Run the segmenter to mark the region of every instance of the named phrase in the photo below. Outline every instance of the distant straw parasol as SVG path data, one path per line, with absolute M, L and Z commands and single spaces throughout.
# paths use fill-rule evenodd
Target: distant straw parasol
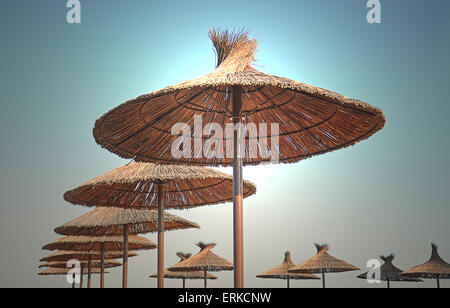
M 355 271 L 360 269 L 346 262 L 336 258 L 328 254 L 329 249 L 329 245 L 325 244 L 320 245 L 315 243 L 317 250 L 317 254 L 312 258 L 289 270 L 290 273 L 311 273 L 322 274 L 322 278 L 323 288 L 326 288 L 325 275 L 327 273 L 338 273 L 342 272 Z
M 399 276 L 403 271 L 393 265 L 393 261 L 396 255 L 392 254 L 388 256 L 380 256 L 380 259 L 384 261 L 384 264 L 379 267 L 380 268 L 373 271 L 379 270 L 379 277 L 369 277 L 369 272 L 364 273 L 356 277 L 362 279 L 377 279 L 381 281 L 387 281 L 387 288 L 390 288 L 391 284 L 390 283 L 395 281 L 400 282 L 400 281 L 405 282 L 423 282 L 419 279 Z
M 285 78 L 265 74 L 252 67 L 258 42 L 243 31 L 230 32 L 213 29 L 208 34 L 216 50 L 217 60 L 216 70 L 206 76 L 150 93 L 128 101 L 108 112 L 96 121 L 93 133 L 97 143 L 108 150 L 124 158 L 157 163 L 214 166 L 233 166 L 234 198 L 234 239 L 235 287 L 244 288 L 243 259 L 243 235 L 242 190 L 242 166 L 276 161 L 290 163 L 351 146 L 370 137 L 383 128 L 386 120 L 382 110 L 361 101 L 327 90 Z M 182 142 L 188 149 L 192 142 L 195 150 L 183 155 L 173 155 L 172 148 Z M 187 124 L 183 129 L 172 131 L 181 123 Z M 260 125 L 279 124 L 274 126 L 268 125 L 264 130 Z M 209 146 L 208 142 L 215 141 L 215 146 Z
M 179 272 L 170 271 L 167 268 L 164 272 L 164 277 L 168 279 L 181 279 L 183 283 L 183 290 L 186 286 L 186 280 L 197 280 L 204 279 L 204 272 L 202 271 Z M 178 251 L 177 255 L 180 259 L 180 262 L 176 264 L 178 264 L 187 259 L 191 257 L 191 254 L 186 254 Z M 212 280 L 218 280 L 217 276 L 214 275 L 210 273 L 207 273 L 207 279 Z M 157 278 L 158 276 L 156 272 L 155 274 L 151 275 L 150 278 Z
M 207 272 L 210 271 L 214 272 L 217 271 L 232 271 L 234 267 L 232 263 L 225 259 L 218 256 L 211 251 L 217 244 L 212 243 L 206 244 L 200 241 L 197 245 L 201 249 L 199 253 L 189 258 L 184 260 L 177 264 L 173 266 L 168 268 L 169 271 L 179 271 L 183 272 L 196 271 L 202 271 L 204 275 L 204 288 L 207 288 Z
M 438 250 L 438 246 L 433 243 L 432 246 L 432 254 L 428 262 L 418 266 L 412 268 L 400 274 L 401 276 L 410 277 L 422 278 L 427 279 L 436 279 L 437 283 L 437 288 L 440 288 L 440 279 L 450 279 L 450 264 L 446 263 L 439 255 Z
M 90 257 L 92 261 L 96 260 L 100 260 L 101 256 L 99 251 L 56 251 L 51 253 L 46 257 L 40 259 L 40 262 L 62 262 L 72 260 L 74 259 L 80 261 L 88 261 Z M 104 253 L 105 259 L 116 259 L 122 257 L 122 251 L 109 251 Z M 129 257 L 134 257 L 138 254 L 134 252 L 129 252 Z
M 72 270 L 69 268 L 66 269 L 62 268 L 48 268 L 48 269 L 41 271 L 41 272 L 37 274 L 43 276 L 58 275 L 67 275 Z M 96 268 L 93 268 L 91 274 L 99 274 L 101 273 L 100 269 Z M 72 288 L 75 288 L 75 274 L 73 274 L 73 277 Z M 105 274 L 109 274 L 110 273 L 106 271 Z M 84 274 L 81 274 L 81 280 L 83 275 Z
M 177 209 L 186 209 L 206 205 L 223 203 L 233 200 L 232 176 L 209 168 L 178 166 L 168 166 L 146 163 L 131 162 L 127 165 L 117 168 L 78 187 L 65 193 L 64 197 L 66 201 L 76 204 L 88 206 L 119 207 L 128 209 L 141 208 L 158 210 L 158 274 L 158 288 L 164 288 L 164 231 L 166 230 L 164 208 Z M 250 182 L 244 181 L 244 197 L 250 196 L 256 192 L 256 186 Z M 126 279 L 123 286 L 126 287 Z
M 64 236 L 44 246 L 42 249 L 51 251 L 56 250 L 81 250 L 90 251 L 94 250 L 115 251 L 123 250 L 123 237 L 119 236 Z M 128 240 L 129 250 L 149 250 L 154 249 L 157 247 L 155 243 L 141 236 L 131 235 Z
M 127 287 L 128 265 L 128 252 L 131 248 L 128 234 L 140 234 L 158 231 L 158 212 L 151 210 L 137 209 L 107 208 L 98 208 L 71 221 L 55 229 L 56 233 L 63 235 L 90 236 L 104 236 L 123 235 L 122 246 L 123 253 L 123 287 Z M 199 225 L 174 215 L 168 213 L 164 215 L 164 220 L 167 230 L 175 230 L 193 228 L 200 228 Z M 101 278 L 101 286 L 104 282 Z
M 288 250 L 285 254 L 284 262 L 280 265 L 270 270 L 256 276 L 257 278 L 276 279 L 280 279 L 287 280 L 287 288 L 290 288 L 290 280 L 308 280 L 321 279 L 312 274 L 304 273 L 289 273 L 288 270 L 296 266 L 291 259 L 291 255 Z

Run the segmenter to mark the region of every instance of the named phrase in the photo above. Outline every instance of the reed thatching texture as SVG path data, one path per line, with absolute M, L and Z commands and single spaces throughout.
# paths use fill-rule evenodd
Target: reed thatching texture
M 291 258 L 290 252 L 289 251 L 285 253 L 285 257 L 284 262 L 280 265 L 270 270 L 260 274 L 256 276 L 257 278 L 278 279 L 283 279 L 285 280 L 289 278 L 291 280 L 296 280 L 321 279 L 312 274 L 304 273 L 290 273 L 287 271 L 295 266 Z
M 299 265 L 294 267 L 289 270 L 290 273 L 335 273 L 360 270 L 358 268 L 346 262 L 336 258 L 328 254 L 329 245 L 323 245 L 315 244 L 318 252 L 314 257 L 304 262 Z
M 44 246 L 42 249 L 51 251 L 56 250 L 76 250 L 74 251 L 83 250 L 88 251 L 101 250 L 101 245 L 103 244 L 105 252 L 123 250 L 123 236 L 67 236 L 58 239 Z M 157 248 L 157 245 L 151 241 L 141 236 L 128 236 L 128 248 L 130 251 L 137 250 L 149 250 Z
M 379 268 L 380 274 L 379 280 L 384 281 L 388 281 L 392 282 L 396 281 L 413 282 L 421 282 L 421 280 L 416 278 L 408 277 L 403 277 L 399 274 L 404 272 L 392 264 L 395 257 L 394 254 L 387 256 L 379 256 L 385 263 Z M 358 275 L 357 278 L 364 279 L 368 278 L 368 272 Z
M 245 33 L 211 30 L 210 37 L 216 50 L 218 67 L 211 73 L 203 77 L 159 90 L 128 101 L 110 111 L 97 120 L 93 132 L 96 142 L 103 147 L 124 158 L 160 163 L 177 163 L 189 165 L 216 165 L 231 166 L 232 158 L 219 156 L 217 149 L 212 149 L 210 158 L 203 155 L 199 158 L 193 155 L 188 158 L 173 159 L 170 146 L 182 135 L 172 135 L 171 130 L 175 123 L 187 123 L 191 129 L 192 139 L 200 141 L 200 137 L 194 136 L 194 115 L 202 115 L 204 126 L 208 123 L 218 123 L 225 132 L 226 125 L 232 122 L 231 86 L 239 86 L 243 87 L 243 105 L 241 111 L 241 116 L 245 125 L 250 124 L 279 123 L 279 133 L 272 133 L 270 124 L 267 131 L 268 145 L 272 142 L 271 135 L 280 137 L 278 151 L 281 163 L 290 163 L 350 146 L 371 136 L 384 127 L 385 117 L 382 110 L 359 100 L 352 99 L 334 92 L 285 78 L 265 74 L 252 67 L 258 42 Z M 246 135 L 243 164 L 252 165 L 271 161 L 259 155 L 255 158 L 249 155 L 249 136 Z M 202 135 L 201 141 L 205 141 L 210 136 Z M 225 136 L 222 140 L 224 143 L 232 137 Z M 267 145 L 258 142 L 259 146 L 267 149 Z M 260 133 L 259 137 L 266 137 Z
M 44 275 L 42 276 L 51 275 L 67 275 L 71 269 L 57 268 L 49 268 L 37 274 L 40 275 Z M 101 274 L 101 270 L 98 268 L 92 268 L 91 273 L 92 274 Z M 108 270 L 103 273 L 108 274 L 109 274 Z M 82 273 L 85 275 L 89 274 L 86 272 L 87 273 Z
M 173 266 L 168 268 L 169 271 L 213 271 L 230 271 L 234 269 L 233 263 L 225 259 L 218 256 L 210 250 L 217 245 L 212 243 L 210 244 L 205 244 L 201 242 L 197 244 L 201 249 L 199 253 Z
M 67 268 L 67 262 L 48 262 L 50 263 L 46 263 L 39 265 L 39 268 L 45 268 L 43 267 L 54 268 Z M 104 263 L 104 268 L 112 268 L 119 267 L 123 264 L 122 263 L 116 260 L 105 260 Z M 101 268 L 101 262 L 97 260 L 95 260 L 91 262 L 91 268 Z M 87 269 L 89 264 L 88 265 L 88 261 L 81 261 L 80 264 L 82 267 Z
M 175 165 L 162 165 L 147 163 L 132 162 L 127 165 L 117 168 L 78 187 L 64 194 L 64 199 L 69 202 L 80 205 L 128 208 L 135 208 L 158 209 L 158 184 L 163 182 L 165 209 L 182 209 L 228 202 L 233 201 L 232 176 L 209 168 L 191 167 Z M 256 193 L 256 186 L 248 181 L 244 181 L 244 198 Z
M 164 278 L 173 279 L 178 279 L 199 280 L 204 280 L 205 276 L 203 271 L 183 271 L 185 272 L 177 271 L 179 272 L 169 271 L 167 268 L 164 272 Z M 180 257 L 180 261 L 177 265 L 183 261 L 191 257 L 191 254 L 187 254 L 181 253 L 180 252 L 176 255 Z M 207 273 L 207 279 L 210 280 L 216 280 L 219 278 L 211 273 Z M 155 274 L 151 275 L 150 278 L 158 278 L 158 276 L 156 272 Z
M 40 259 L 40 262 L 61 262 L 68 261 L 74 259 L 80 261 L 84 261 L 89 260 L 90 256 L 92 261 L 97 260 L 101 260 L 101 256 L 99 251 L 55 251 L 50 254 L 46 257 Z M 123 257 L 123 251 L 109 251 L 104 253 L 104 259 L 115 259 Z M 138 254 L 134 252 L 129 252 L 127 257 L 134 257 Z
M 438 251 L 438 247 L 436 244 L 432 244 L 432 254 L 428 262 L 412 268 L 400 274 L 403 276 L 414 277 L 428 279 L 450 279 L 450 265 L 442 259 L 439 255 Z
M 98 208 L 69 222 L 55 229 L 55 232 L 62 235 L 86 236 L 123 235 L 123 224 L 129 224 L 129 234 L 143 234 L 158 231 L 158 212 L 151 210 L 138 210 L 115 208 Z M 171 214 L 165 212 L 164 219 L 164 227 L 166 231 L 194 228 L 201 228 L 197 224 Z

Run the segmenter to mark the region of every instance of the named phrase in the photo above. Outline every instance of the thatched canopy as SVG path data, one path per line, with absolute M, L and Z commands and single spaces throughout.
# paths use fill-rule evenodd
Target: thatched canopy
M 104 244 L 104 251 L 115 251 L 123 249 L 123 236 L 67 236 L 58 239 L 44 246 L 42 249 L 47 250 L 83 250 L 88 251 L 97 250 L 101 250 L 101 245 Z M 149 250 L 157 248 L 157 245 L 151 241 L 141 236 L 128 236 L 128 249 L 132 251 L 135 250 Z
M 403 276 L 430 279 L 450 279 L 450 264 L 446 263 L 439 255 L 438 251 L 438 247 L 436 244 L 432 244 L 432 254 L 428 262 L 418 266 L 412 268 L 400 274 Z
M 217 58 L 217 69 L 208 75 L 144 95 L 128 101 L 105 114 L 97 120 L 93 132 L 96 142 L 110 151 L 124 158 L 157 163 L 179 163 L 189 165 L 218 165 L 231 166 L 232 159 L 213 147 L 208 156 L 194 153 L 189 157 L 174 158 L 171 152 L 171 146 L 184 135 L 180 133 L 171 134 L 175 123 L 185 123 L 190 127 L 192 141 L 205 141 L 211 137 L 205 134 L 197 137 L 194 133 L 194 115 L 202 116 L 203 124 L 216 123 L 220 125 L 225 133 L 227 124 L 233 123 L 231 87 L 242 87 L 243 105 L 240 112 L 244 125 L 253 124 L 258 128 L 261 123 L 279 123 L 279 133 L 272 132 L 271 125 L 267 127 L 268 145 L 272 142 L 271 135 L 279 136 L 279 157 L 281 162 L 290 163 L 350 146 L 371 136 L 384 127 L 385 117 L 381 110 L 364 102 L 350 98 L 334 92 L 285 78 L 262 73 L 253 67 L 257 45 L 257 41 L 244 32 L 233 32 L 212 30 L 209 35 L 216 50 Z M 245 142 L 243 165 L 250 165 L 272 160 L 261 156 L 250 157 L 249 143 L 256 141 L 247 135 Z M 232 137 L 226 134 L 221 140 L 224 146 Z M 268 146 L 257 141 L 259 147 L 258 151 L 266 150 Z M 266 137 L 264 133 L 260 132 L 258 137 Z
M 201 242 L 197 244 L 201 249 L 199 253 L 189 258 L 184 260 L 177 264 L 167 269 L 170 271 L 230 271 L 234 269 L 233 264 L 229 261 L 225 259 L 218 256 L 211 251 L 216 245 L 212 243 L 206 244 Z
M 165 209 L 181 209 L 228 202 L 233 201 L 232 176 L 209 168 L 191 167 L 175 165 L 170 166 L 147 163 L 132 162 L 127 165 L 117 168 L 78 187 L 64 194 L 64 199 L 70 203 L 88 206 L 96 206 L 130 208 L 136 208 L 157 209 L 158 203 L 158 183 L 163 183 Z M 256 193 L 256 187 L 252 182 L 244 181 L 244 198 Z
M 151 210 L 138 210 L 115 208 L 98 208 L 55 229 L 56 233 L 63 235 L 90 236 L 113 235 L 123 235 L 123 224 L 129 224 L 129 234 L 142 234 L 157 231 L 158 217 L 158 212 Z M 193 228 L 201 228 L 197 224 L 171 214 L 165 212 L 164 219 L 164 227 L 166 231 Z
M 329 245 L 324 244 L 324 245 L 315 244 L 317 250 L 317 254 L 312 258 L 290 269 L 289 272 L 294 273 L 336 273 L 340 272 L 355 271 L 360 269 L 346 262 L 336 258 L 328 254 L 329 249 Z
M 67 268 L 67 262 L 47 262 L 49 263 L 44 263 L 40 265 L 39 264 L 39 268 L 45 268 L 43 267 L 54 268 Z M 104 263 L 104 268 L 112 268 L 119 267 L 123 264 L 122 263 L 116 260 L 110 259 L 112 260 L 105 260 Z M 91 268 L 101 268 L 101 262 L 97 260 L 91 262 Z M 88 268 L 88 261 L 81 261 L 80 263 L 83 268 Z
M 290 252 L 289 251 L 285 253 L 285 257 L 284 262 L 280 265 L 270 270 L 260 274 L 256 276 L 257 278 L 280 279 L 300 280 L 317 279 L 321 279 L 312 274 L 304 273 L 290 273 L 287 271 L 295 266 L 291 258 Z
M 42 262 L 61 262 L 68 261 L 74 259 L 81 261 L 89 260 L 90 256 L 92 261 L 97 260 L 101 260 L 101 256 L 99 251 L 55 251 L 50 254 L 46 257 L 39 260 Z M 115 259 L 123 257 L 123 251 L 108 251 L 104 253 L 104 259 Z M 133 252 L 129 252 L 128 255 L 129 257 L 133 257 L 137 256 L 137 253 Z
M 40 275 L 46 276 L 49 275 L 67 275 L 71 269 L 70 268 L 64 269 L 66 268 L 49 268 L 37 274 Z M 98 268 L 92 268 L 91 273 L 92 274 L 101 274 L 101 270 Z M 103 273 L 108 274 L 109 274 L 108 270 Z M 86 271 L 84 274 L 88 274 Z
M 385 263 L 379 268 L 380 274 L 379 280 L 384 281 L 394 281 L 415 282 L 421 282 L 421 280 L 416 278 L 409 277 L 405 277 L 400 275 L 403 271 L 393 265 L 393 261 L 395 257 L 394 254 L 387 256 L 379 256 Z M 357 278 L 364 279 L 368 279 L 368 272 L 358 275 Z
M 184 272 L 179 271 L 175 272 L 176 271 L 169 271 L 167 268 L 164 272 L 164 278 L 171 279 L 178 279 L 199 280 L 204 280 L 205 276 L 203 271 L 182 271 Z M 176 264 L 178 264 L 187 259 L 191 257 L 191 254 L 186 254 L 179 252 L 178 251 L 177 256 L 180 257 L 180 262 Z M 216 280 L 219 278 L 211 273 L 207 273 L 207 279 L 210 280 Z M 151 275 L 150 278 L 157 278 L 158 276 L 156 272 L 155 274 Z

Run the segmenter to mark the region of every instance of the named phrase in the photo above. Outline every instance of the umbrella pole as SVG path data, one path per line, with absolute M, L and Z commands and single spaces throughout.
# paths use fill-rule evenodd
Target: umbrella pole
M 289 290 L 290 286 L 290 279 L 288 276 L 287 281 L 287 287 Z
M 91 260 L 92 262 L 92 257 L 93 256 L 89 255 L 88 262 L 88 288 L 91 288 L 91 271 L 92 267 Z
M 100 288 L 104 288 L 104 243 L 101 243 L 101 271 L 100 284 Z
M 164 199 L 163 184 L 158 184 L 158 248 L 157 246 L 158 252 L 158 282 L 157 284 L 158 288 L 164 288 L 164 218 Z
M 129 225 L 127 224 L 126 223 L 123 227 L 123 273 L 122 284 L 122 288 L 127 288 L 128 267 L 128 233 Z
M 322 276 L 323 288 L 325 289 L 326 288 L 325 273 L 322 268 Z
M 183 288 L 184 290 L 186 286 L 185 285 L 185 278 L 182 279 L 183 283 Z
M 437 288 L 440 289 L 440 280 L 438 276 L 437 281 Z
M 244 288 L 244 284 L 243 243 L 243 191 L 242 168 L 242 159 L 239 138 L 241 138 L 240 133 L 234 129 L 233 146 L 234 144 L 233 167 L 233 206 L 234 228 L 234 288 Z M 242 122 L 241 118 L 242 98 L 242 86 L 232 86 L 232 105 L 233 123 L 236 129 L 236 124 L 241 124 Z
M 207 286 L 207 272 L 205 268 L 204 273 L 204 287 L 206 290 Z
M 80 288 L 83 288 L 83 278 L 84 270 L 83 266 L 81 266 L 80 271 Z
M 390 289 L 390 281 L 388 277 L 387 280 L 387 288 Z
M 75 286 L 75 280 L 76 276 L 74 273 L 72 277 L 73 278 L 72 287 L 74 290 Z

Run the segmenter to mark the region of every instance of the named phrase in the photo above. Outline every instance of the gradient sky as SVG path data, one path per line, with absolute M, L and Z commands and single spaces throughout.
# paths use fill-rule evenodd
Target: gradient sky
M 69 287 L 63 277 L 38 277 L 38 260 L 47 254 L 40 247 L 58 237 L 53 231 L 55 227 L 90 210 L 68 204 L 61 198 L 65 191 L 127 162 L 97 146 L 91 133 L 95 120 L 110 109 L 133 97 L 206 74 L 214 69 L 215 55 L 206 33 L 212 27 L 247 27 L 258 39 L 260 44 L 256 67 L 266 73 L 283 76 L 332 90 L 370 103 L 385 110 L 387 126 L 371 138 L 353 147 L 310 159 L 296 164 L 245 168 L 243 176 L 259 185 L 257 195 L 245 200 L 245 274 L 247 287 L 285 287 L 283 281 L 255 279 L 254 276 L 281 263 L 285 250 L 291 250 L 294 262 L 299 263 L 315 254 L 313 242 L 330 243 L 332 254 L 364 269 L 367 260 L 382 254 L 396 253 L 396 265 L 404 269 L 429 260 L 431 242 L 439 243 L 441 256 L 450 262 L 450 163 L 448 157 L 450 148 L 448 118 L 450 114 L 450 1 L 401 0 L 382 1 L 382 24 L 367 24 L 366 0 L 225 1 L 99 1 L 82 1 L 82 24 L 76 25 L 66 24 L 66 1 L 42 0 L 38 1 L 0 0 L 0 156 L 0 287 Z M 167 233 L 166 265 L 178 262 L 175 251 L 198 252 L 194 244 L 198 240 L 218 242 L 216 253 L 232 261 L 232 206 L 228 204 L 172 213 L 199 223 L 202 230 Z M 129 287 L 156 287 L 156 281 L 146 278 L 156 271 L 156 251 L 143 253 L 130 261 Z M 361 272 L 330 275 L 328 286 L 369 287 L 365 281 L 353 278 Z M 211 287 L 232 287 L 232 272 L 218 274 L 220 280 L 210 283 Z M 117 268 L 106 280 L 106 287 L 120 287 L 121 270 Z M 293 282 L 292 286 L 321 287 L 320 282 Z M 421 285 L 396 284 L 400 286 L 419 286 L 434 287 L 435 283 L 429 281 Z M 166 281 L 168 287 L 181 286 L 179 281 Z M 201 282 L 189 282 L 188 286 L 201 287 Z M 156 242 L 156 236 L 152 234 L 147 237 Z

